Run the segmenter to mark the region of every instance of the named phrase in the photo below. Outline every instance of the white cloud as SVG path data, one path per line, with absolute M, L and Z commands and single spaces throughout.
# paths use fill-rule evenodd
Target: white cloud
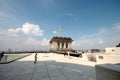
M 39 33 L 40 31 L 38 30 L 42 30 L 38 27 L 38 25 L 31 24 L 27 23 L 26 24 L 25 22 L 24 27 L 18 28 L 14 29 L 12 28 L 8 30 L 1 30 L 0 28 L 0 50 L 8 50 L 9 48 L 17 50 L 31 50 L 35 49 L 42 50 L 47 50 L 45 49 L 49 50 L 49 42 L 50 40 L 46 38 L 44 38 L 37 36 L 33 36 L 36 34 L 41 34 Z M 107 47 L 112 47 L 119 43 L 120 41 L 119 32 L 115 30 L 114 29 L 113 31 L 113 27 L 115 28 L 116 27 L 116 28 L 118 27 L 114 26 L 111 28 L 107 29 L 104 28 L 95 33 L 87 35 L 79 36 L 81 37 L 77 40 L 74 40 L 73 45 L 73 49 L 84 49 L 101 48 L 103 49 Z M 23 34 L 24 34 L 28 36 L 20 35 Z M 32 36 L 30 35 L 27 34 L 32 34 Z M 34 26 L 36 27 L 33 27 Z
M 87 35 L 83 35 L 81 38 L 81 39 L 85 39 L 89 38 L 87 39 L 94 38 L 99 38 L 107 32 L 108 31 L 104 28 L 100 29 L 98 32 L 91 34 Z
M 79 49 L 87 49 L 98 48 L 102 48 L 103 49 L 107 47 L 112 47 L 119 43 L 120 39 L 119 35 L 120 33 L 119 34 L 120 28 L 120 24 L 118 23 L 116 24 L 115 24 L 110 28 L 104 28 L 95 33 L 87 35 L 85 35 L 81 36 L 79 40 L 75 40 L 74 43 L 76 45 L 73 45 L 74 48 Z
M 43 35 L 43 31 L 39 26 L 39 25 L 32 24 L 28 23 L 24 23 L 26 24 L 23 24 L 22 28 L 18 28 L 14 29 L 12 28 L 7 31 L 11 33 L 16 33 L 14 34 L 18 33 L 29 34 L 37 36 L 42 36 Z
M 21 46 L 24 40 L 24 39 L 19 37 L 18 35 L 7 32 L 7 30 L 0 30 L 0 50 L 8 50 L 9 48 L 14 49 L 18 48 L 18 49 L 22 48 L 19 46 Z M 23 45 L 23 47 L 24 47 L 24 46 Z
M 23 27 L 15 28 L 11 28 L 7 30 L 0 29 L 0 50 L 8 50 L 10 48 L 13 50 L 32 50 L 34 46 L 34 49 L 44 50 L 48 50 L 49 48 L 49 40 L 45 38 L 42 39 L 43 36 L 43 31 L 39 26 L 39 25 L 32 24 L 28 23 L 26 23 L 21 26 Z M 35 38 L 39 38 L 39 40 L 37 39 Z M 40 37 L 41 35 L 42 37 Z M 29 38 L 30 37 L 32 38 Z
M 93 45 L 98 43 L 98 38 L 91 38 L 87 39 L 82 39 L 75 41 L 75 46 L 93 46 Z
M 103 44 L 103 39 L 99 39 L 98 44 Z
M 20 28 L 14 29 L 12 29 L 12 28 L 8 30 L 8 32 L 13 33 L 18 33 L 22 32 Z
M 104 42 L 104 37 L 105 39 L 104 35 L 105 35 L 107 31 L 104 27 L 103 29 L 101 29 L 97 32 L 92 34 L 86 35 L 81 36 L 79 40 L 75 40 L 74 43 L 76 45 L 72 45 L 76 48 L 79 49 L 83 48 L 81 49 L 88 49 L 97 48 L 101 48 L 104 46 L 102 45 Z
M 52 31 L 53 34 L 57 34 L 57 31 Z
M 49 50 L 49 39 L 46 38 L 40 39 L 39 40 L 33 37 L 29 38 L 28 37 L 24 37 L 24 35 L 20 36 L 16 36 L 15 34 L 11 34 L 6 31 L 0 30 L 0 51 L 3 50 L 8 50 L 9 48 L 16 51 L 17 50 L 34 50 L 32 49 L 39 50 Z
M 43 40 L 39 40 L 32 38 L 28 38 L 26 42 L 27 45 L 39 45 L 40 47 L 40 45 L 44 46 L 48 46 L 49 44 L 49 40 L 45 38 Z
M 73 41 L 72 44 L 74 46 L 77 44 Z
M 9 31 L 4 30 L 0 30 L 0 37 L 1 39 L 10 38 L 18 38 L 19 35 L 11 33 L 7 32 Z
M 113 25 L 113 30 L 120 31 L 120 23 L 117 23 Z
M 39 40 L 38 42 L 37 40 L 32 38 L 28 38 L 26 42 L 26 44 L 31 45 L 35 44 L 39 44 Z
M 79 49 L 87 49 L 100 48 L 105 48 L 103 47 L 107 45 L 103 45 L 104 42 L 103 39 L 99 38 L 95 37 L 97 38 L 89 38 L 85 39 L 75 40 L 74 43 L 76 45 L 73 45 L 74 48 Z
M 41 41 L 41 45 L 45 46 L 49 45 L 49 41 L 51 40 L 48 40 L 45 38 Z

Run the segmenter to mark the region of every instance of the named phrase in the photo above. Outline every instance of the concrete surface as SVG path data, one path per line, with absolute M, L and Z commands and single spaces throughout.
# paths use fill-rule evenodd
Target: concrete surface
M 78 58 L 72 57 L 68 58 L 68 56 L 64 56 L 60 54 L 49 53 L 45 53 L 43 54 L 38 54 L 38 60 L 36 64 L 32 61 L 34 61 L 34 55 L 36 54 L 33 54 L 29 56 L 16 61 L 8 64 L 0 64 L 0 80 L 96 80 L 95 77 L 95 63 L 93 62 L 88 62 L 82 61 Z

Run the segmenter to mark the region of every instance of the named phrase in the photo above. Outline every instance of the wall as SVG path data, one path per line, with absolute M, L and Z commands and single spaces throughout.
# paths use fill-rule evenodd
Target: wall
M 57 43 L 56 42 L 52 42 L 52 44 L 50 44 L 50 49 L 53 50 L 57 50 Z
M 111 54 L 120 54 L 120 47 L 112 47 L 104 49 L 106 50 L 106 53 Z
M 88 54 L 86 53 L 84 54 L 82 54 L 82 58 L 80 58 L 80 60 L 87 61 L 88 61 Z
M 100 65 L 96 65 L 95 67 L 96 71 L 96 80 L 120 80 L 120 65 L 104 64 Z
M 7 63 L 21 58 L 31 55 L 31 53 L 26 53 L 22 54 L 5 54 L 0 61 L 0 63 Z
M 92 53 L 84 53 L 83 55 L 82 53 L 82 58 L 80 58 L 80 60 L 89 61 L 97 62 L 96 61 L 96 55 Z
M 120 53 L 119 55 L 117 54 L 113 54 L 99 53 L 84 53 L 83 55 L 82 53 L 82 58 L 80 58 L 80 60 L 89 61 L 95 62 L 99 64 L 109 63 L 113 64 L 120 63 Z
M 68 49 L 71 50 L 72 48 L 72 43 L 68 43 Z
M 116 63 L 120 63 L 120 55 L 113 55 L 101 54 L 96 54 L 96 62 L 101 64 L 102 63 L 110 63 L 115 64 Z

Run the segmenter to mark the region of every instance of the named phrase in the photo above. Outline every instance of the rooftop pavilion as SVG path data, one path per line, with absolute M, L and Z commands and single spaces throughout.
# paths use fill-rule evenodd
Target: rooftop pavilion
M 72 42 L 73 40 L 69 37 L 54 37 L 50 40 L 49 44 L 50 42 L 50 50 L 56 51 L 57 49 L 57 51 L 62 50 L 72 50 Z

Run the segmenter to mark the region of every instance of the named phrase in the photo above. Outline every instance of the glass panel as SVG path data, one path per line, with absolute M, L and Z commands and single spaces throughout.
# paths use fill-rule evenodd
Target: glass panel
M 64 48 L 64 43 L 62 43 L 62 48 Z
M 66 43 L 66 48 L 68 48 L 68 43 Z
M 60 43 L 57 43 L 58 47 L 59 49 L 60 47 Z

